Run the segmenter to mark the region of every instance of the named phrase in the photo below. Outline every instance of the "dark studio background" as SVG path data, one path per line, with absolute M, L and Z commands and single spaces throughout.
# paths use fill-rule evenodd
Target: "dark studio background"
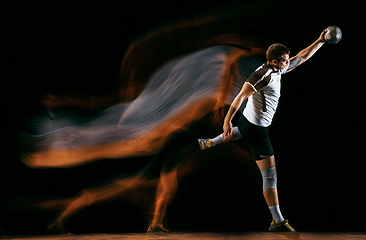
M 38 101 L 45 93 L 61 94 L 68 91 L 98 96 L 117 93 L 119 84 L 119 72 L 122 59 L 129 44 L 137 38 L 156 28 L 181 20 L 199 18 L 202 14 L 229 9 L 252 8 L 255 13 L 263 7 L 265 13 L 270 8 L 273 14 L 253 16 L 252 23 L 236 22 L 237 26 L 252 24 L 251 30 L 267 38 L 269 42 L 281 42 L 290 48 L 292 55 L 311 44 L 327 26 L 336 25 L 343 30 L 343 39 L 336 45 L 325 44 L 307 63 L 283 77 L 282 94 L 279 107 L 271 128 L 271 136 L 277 161 L 278 181 L 281 211 L 298 231 L 364 231 L 362 220 L 365 210 L 363 187 L 365 183 L 363 167 L 366 129 L 365 124 L 365 97 L 362 91 L 365 85 L 362 78 L 362 36 L 359 29 L 362 15 L 358 9 L 363 6 L 347 1 L 338 2 L 268 1 L 224 1 L 209 0 L 176 2 L 139 0 L 130 2 L 120 1 L 103 2 L 89 1 L 38 3 L 4 1 L 1 8 L 2 25 L 1 62 L 1 155 L 0 184 L 1 188 L 0 224 L 11 234 L 42 233 L 59 212 L 42 210 L 27 206 L 30 202 L 43 199 L 68 197 L 76 194 L 84 188 L 92 186 L 119 174 L 131 174 L 148 162 L 147 156 L 127 161 L 105 160 L 71 169 L 29 169 L 16 162 L 17 144 L 16 130 L 30 114 L 42 111 Z M 235 154 L 235 144 L 218 147 L 210 152 L 198 153 L 206 164 L 182 180 L 177 195 L 168 211 L 166 225 L 173 231 L 247 231 L 266 230 L 270 221 L 270 214 L 262 196 L 261 177 L 254 163 L 249 161 L 241 162 Z M 74 232 L 121 232 L 146 231 L 146 213 L 129 198 L 122 198 L 86 208 L 66 222 L 65 226 Z M 148 194 L 153 196 L 153 191 L 149 189 Z

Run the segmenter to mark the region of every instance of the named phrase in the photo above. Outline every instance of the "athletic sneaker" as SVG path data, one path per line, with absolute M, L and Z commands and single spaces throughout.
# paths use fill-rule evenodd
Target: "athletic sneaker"
M 148 232 L 168 232 L 170 231 L 166 229 L 162 226 L 164 225 L 163 224 L 159 225 L 155 227 L 151 227 L 150 225 L 147 231 Z
M 199 145 L 202 150 L 213 147 L 213 144 L 211 140 L 209 139 L 198 139 L 198 141 Z
M 269 227 L 269 231 L 274 232 L 295 232 L 297 231 L 293 228 L 292 228 L 287 219 L 281 223 L 277 225 L 274 220 L 272 222 L 270 226 Z

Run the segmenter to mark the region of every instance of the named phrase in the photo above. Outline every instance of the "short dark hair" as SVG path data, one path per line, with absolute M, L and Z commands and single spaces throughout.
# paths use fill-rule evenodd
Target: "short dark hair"
M 271 61 L 271 60 L 275 59 L 279 60 L 283 54 L 290 54 L 290 50 L 285 46 L 283 44 L 277 43 L 275 43 L 270 46 L 269 47 L 266 52 L 266 56 L 267 60 Z

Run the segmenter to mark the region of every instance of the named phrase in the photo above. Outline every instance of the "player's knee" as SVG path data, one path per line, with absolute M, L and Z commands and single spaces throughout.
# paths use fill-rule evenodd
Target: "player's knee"
M 237 126 L 233 128 L 233 133 L 235 140 L 241 139 L 242 137 L 242 136 Z
M 261 171 L 263 182 L 263 190 L 270 189 L 271 189 L 277 188 L 277 178 L 276 167 L 272 167 L 272 168 L 265 169 Z

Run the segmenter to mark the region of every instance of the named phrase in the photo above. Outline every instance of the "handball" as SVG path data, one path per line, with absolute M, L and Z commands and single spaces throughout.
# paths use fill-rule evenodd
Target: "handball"
M 330 26 L 326 29 L 327 31 L 324 36 L 325 43 L 326 42 L 330 44 L 336 44 L 341 40 L 342 36 L 342 32 L 340 28 L 336 26 Z

